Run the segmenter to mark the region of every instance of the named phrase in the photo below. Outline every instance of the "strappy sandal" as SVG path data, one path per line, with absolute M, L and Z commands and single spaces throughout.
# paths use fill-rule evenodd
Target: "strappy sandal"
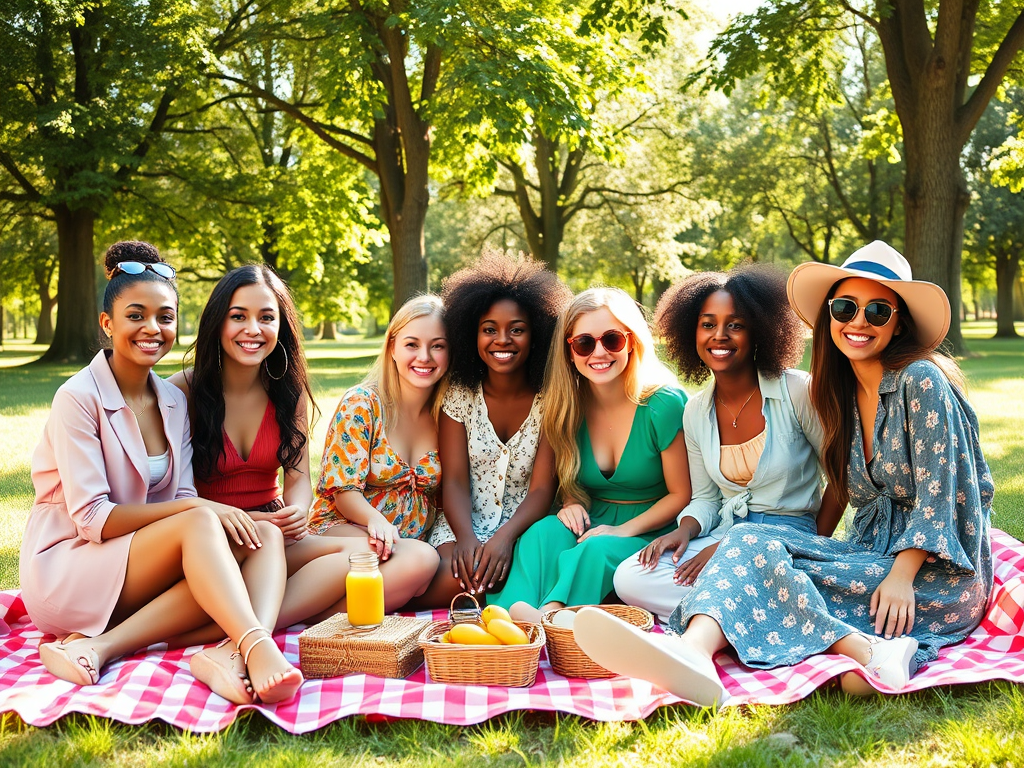
M 252 704 L 254 699 L 251 683 L 246 676 L 242 676 L 220 663 L 208 654 L 204 649 L 191 656 L 189 663 L 190 670 L 194 678 L 206 685 L 216 694 L 237 705 Z M 230 637 L 217 644 L 216 648 L 220 649 L 230 642 Z M 228 658 L 233 659 L 240 656 L 237 648 Z
M 48 672 L 58 678 L 82 686 L 98 684 L 100 674 L 98 670 L 99 660 L 95 650 L 89 648 L 87 653 L 80 653 L 75 656 L 71 655 L 67 646 L 61 641 L 39 645 L 39 652 L 42 663 Z
M 278 703 L 291 699 L 298 691 L 304 680 L 300 670 L 293 666 L 284 672 L 272 676 L 270 680 L 278 679 L 270 687 L 255 694 L 259 701 L 269 704 Z M 243 656 L 243 662 L 248 673 L 249 659 L 254 648 L 262 642 L 271 641 L 276 646 L 271 632 L 263 627 L 259 626 L 248 629 L 238 640 L 238 648 L 241 649 L 243 640 L 250 634 L 257 631 L 267 633 L 255 639 L 246 649 Z

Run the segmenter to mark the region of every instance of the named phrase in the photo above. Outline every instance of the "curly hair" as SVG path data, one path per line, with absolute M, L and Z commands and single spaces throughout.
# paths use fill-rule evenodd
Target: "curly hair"
M 456 272 L 444 280 L 441 294 L 450 351 L 449 375 L 453 383 L 475 389 L 484 379 L 487 369 L 478 352 L 477 344 L 478 326 L 481 316 L 498 301 L 509 300 L 514 302 L 528 315 L 532 341 L 527 364 L 527 379 L 533 389 L 538 391 L 542 388 L 549 348 L 559 314 L 572 298 L 572 292 L 540 262 L 495 249 L 486 248 L 474 264 Z
M 732 297 L 737 314 L 745 318 L 755 354 L 754 363 L 758 372 L 769 378 L 779 378 L 785 369 L 797 365 L 802 358 L 805 342 L 803 326 L 789 305 L 785 274 L 771 265 L 748 263 L 735 268 L 727 273 L 715 272 L 696 273 L 671 288 L 664 294 L 657 307 L 655 325 L 665 341 L 667 356 L 677 364 L 680 376 L 691 383 L 701 383 L 709 377 L 711 371 L 698 355 L 695 342 L 700 312 L 708 297 L 718 291 L 725 291 Z

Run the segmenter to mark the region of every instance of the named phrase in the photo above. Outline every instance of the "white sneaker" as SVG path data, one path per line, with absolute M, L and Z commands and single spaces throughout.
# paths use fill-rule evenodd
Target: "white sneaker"
M 902 689 L 909 683 L 911 676 L 911 663 L 919 645 L 917 640 L 911 637 L 900 637 L 888 640 L 871 638 L 870 652 L 871 656 L 865 667 L 868 672 L 880 682 L 896 690 Z
M 589 607 L 578 610 L 573 628 L 575 641 L 592 660 L 611 672 L 648 681 L 677 696 L 700 706 L 711 707 L 722 704 L 729 696 L 720 679 L 713 661 L 690 648 L 685 642 L 673 637 L 651 635 L 603 610 Z

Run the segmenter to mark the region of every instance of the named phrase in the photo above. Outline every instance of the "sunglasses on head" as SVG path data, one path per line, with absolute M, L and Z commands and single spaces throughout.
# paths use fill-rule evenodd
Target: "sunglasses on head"
M 877 327 L 885 326 L 892 318 L 897 309 L 888 303 L 876 301 L 869 303 L 863 307 L 865 320 L 871 325 Z M 828 301 L 829 309 L 831 317 L 838 322 L 845 323 L 852 321 L 861 307 L 853 299 L 843 298 L 835 298 Z
M 597 343 L 600 342 L 606 351 L 610 353 L 616 353 L 624 349 L 629 333 L 616 330 L 609 330 L 597 338 L 590 334 L 580 334 L 567 339 L 567 342 L 575 354 L 582 357 L 587 357 L 595 351 Z
M 153 272 L 159 276 L 169 280 L 173 279 L 176 274 L 176 270 L 168 264 L 162 262 L 152 263 L 145 263 L 134 261 L 124 261 L 115 266 L 111 273 L 111 278 L 122 273 L 132 275 L 140 275 L 148 270 Z

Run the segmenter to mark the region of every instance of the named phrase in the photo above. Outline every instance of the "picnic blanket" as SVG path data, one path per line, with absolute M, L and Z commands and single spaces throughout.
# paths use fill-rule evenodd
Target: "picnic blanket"
M 535 686 L 525 689 L 434 684 L 422 667 L 406 680 L 383 679 L 359 674 L 304 683 L 300 695 L 285 704 L 235 706 L 211 692 L 190 675 L 187 660 L 193 649 L 169 651 L 159 645 L 106 666 L 98 685 L 83 688 L 54 678 L 42 668 L 37 647 L 46 637 L 30 623 L 18 591 L 0 592 L 0 620 L 10 625 L 10 633 L 0 639 L 0 711 L 13 711 L 31 725 L 44 726 L 71 712 L 88 713 L 131 724 L 157 719 L 194 732 L 213 732 L 229 726 L 243 709 L 255 709 L 289 733 L 307 733 L 346 716 L 378 714 L 463 725 L 475 724 L 512 710 L 559 711 L 602 721 L 640 720 L 661 706 L 682 701 L 644 681 L 619 677 L 603 680 L 568 679 L 553 672 L 543 654 Z M 940 658 L 914 676 L 907 690 L 996 679 L 1024 682 L 1024 544 L 995 529 L 992 534 L 995 587 L 988 611 L 980 626 L 964 643 L 943 649 Z M 793 667 L 759 671 L 744 667 L 724 653 L 715 659 L 731 697 L 726 706 L 760 703 L 781 704 L 797 701 L 845 671 L 861 668 L 853 660 L 837 655 L 817 655 Z M 298 628 L 275 635 L 289 660 L 298 663 Z

